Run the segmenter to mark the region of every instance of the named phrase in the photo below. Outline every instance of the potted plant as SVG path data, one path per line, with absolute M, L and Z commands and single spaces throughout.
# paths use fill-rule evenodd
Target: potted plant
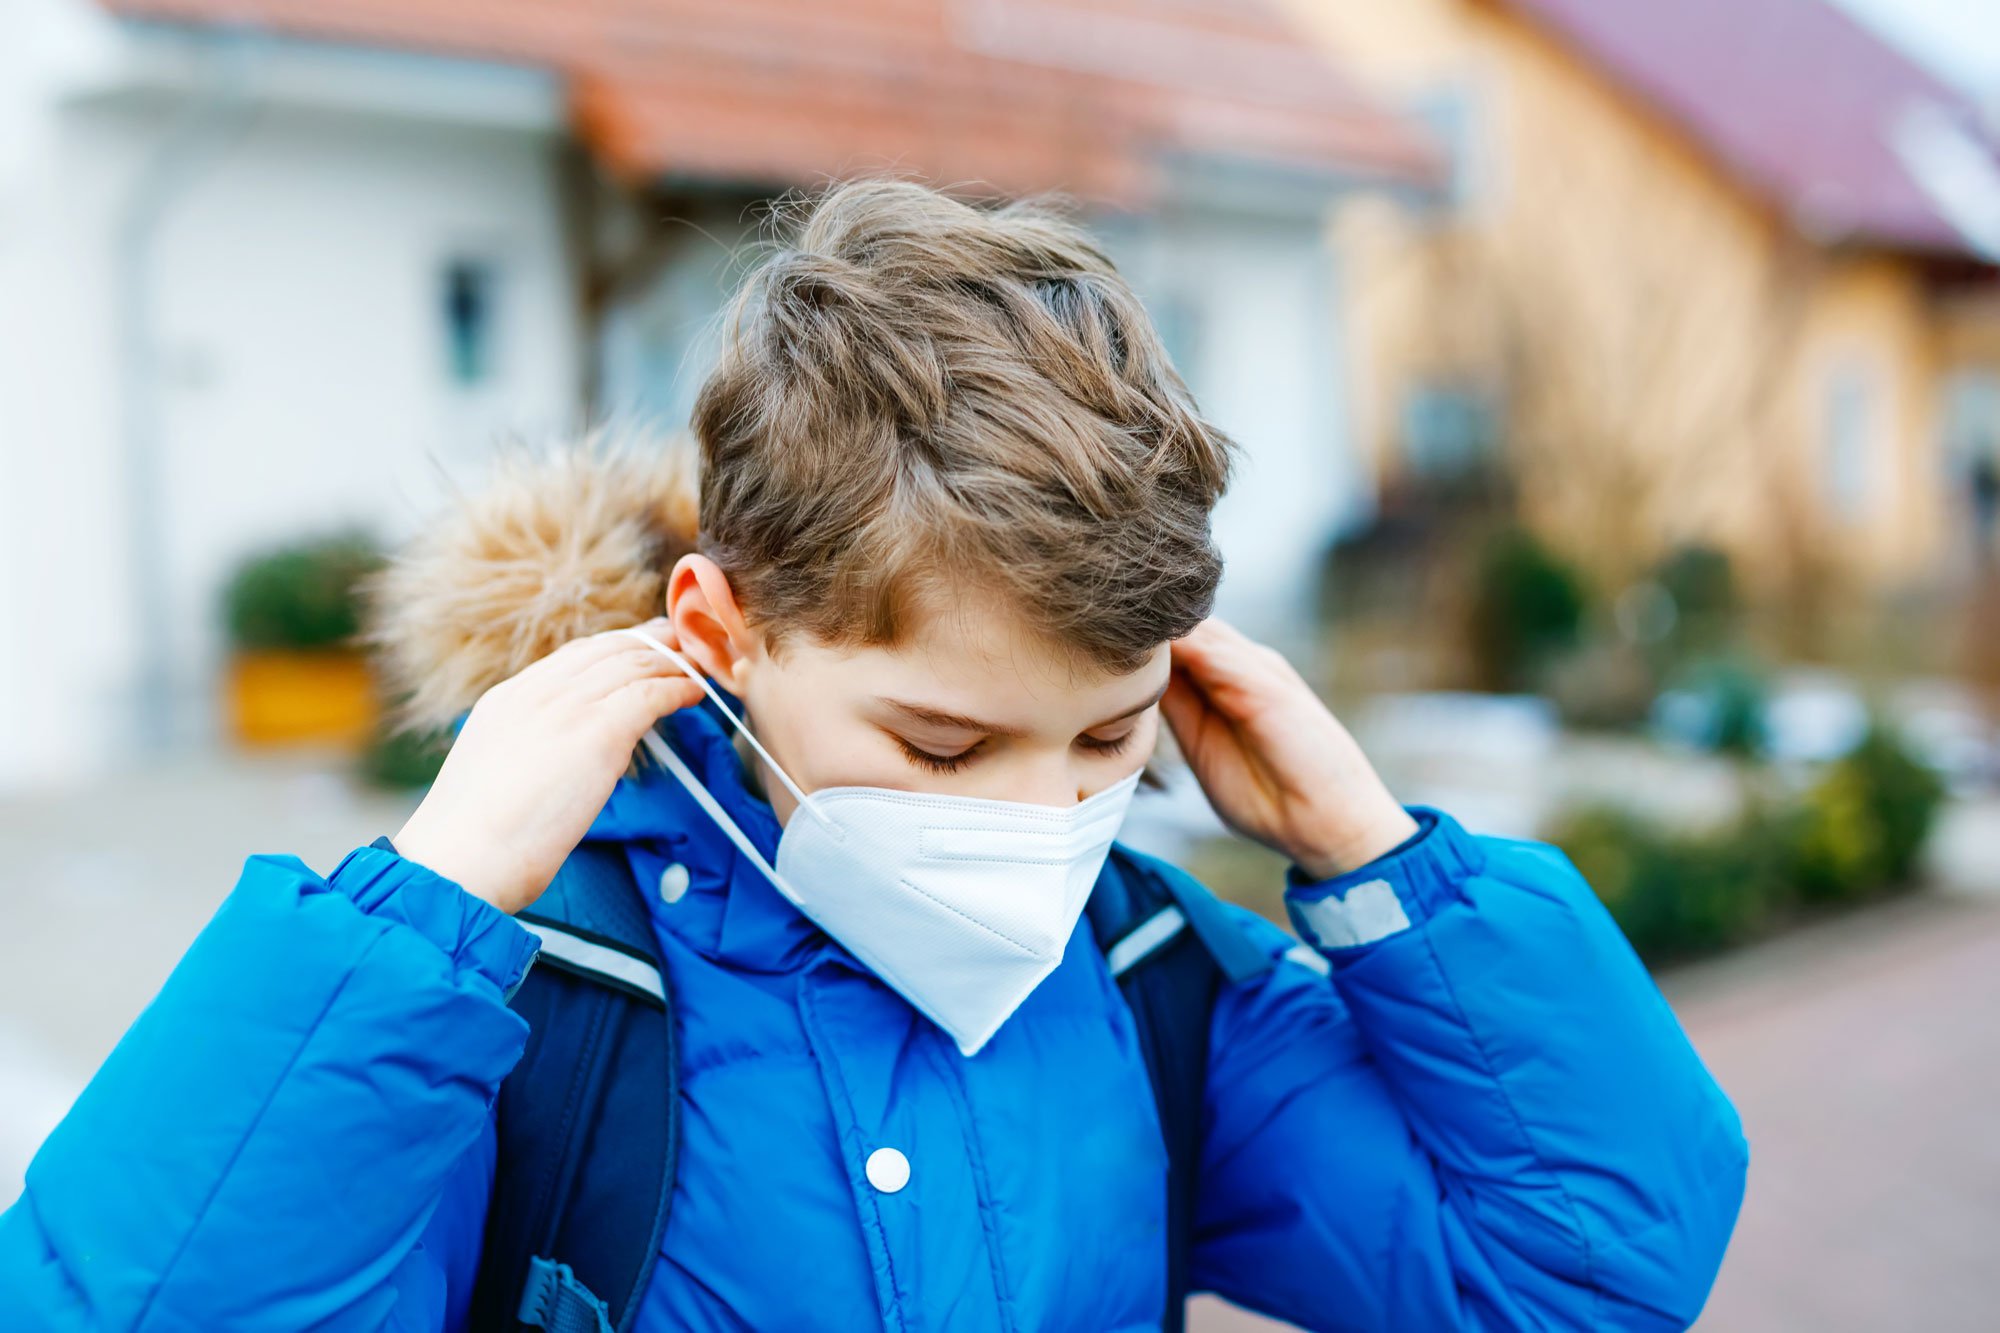
M 363 744 L 377 725 L 378 699 L 372 672 L 356 638 L 362 624 L 358 582 L 384 562 L 380 545 L 364 532 L 348 531 L 256 553 L 241 564 L 224 590 L 224 611 L 231 652 L 227 676 L 227 710 L 234 738 L 251 747 L 321 742 L 351 748 Z

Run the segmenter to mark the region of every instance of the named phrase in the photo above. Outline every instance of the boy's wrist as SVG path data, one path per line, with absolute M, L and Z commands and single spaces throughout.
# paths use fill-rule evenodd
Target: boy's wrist
M 1367 801 L 1351 805 L 1287 853 L 1303 873 L 1313 879 L 1330 879 L 1357 869 L 1392 852 L 1420 830 L 1416 820 L 1385 791 Z
M 431 829 L 421 807 L 392 838 L 397 854 L 456 884 L 466 892 L 511 915 L 522 905 L 504 889 L 505 877 L 494 873 L 480 863 L 480 857 L 462 851 L 462 843 Z

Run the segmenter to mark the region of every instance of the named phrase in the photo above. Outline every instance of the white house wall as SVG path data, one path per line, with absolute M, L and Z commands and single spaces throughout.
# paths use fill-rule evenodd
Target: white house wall
M 448 87 L 471 109 L 481 106 L 478 72 L 456 64 L 441 81 L 411 67 L 412 57 L 342 53 L 290 81 L 315 95 L 287 98 L 284 80 L 249 79 L 222 132 L 192 155 L 149 248 L 160 376 L 155 396 L 160 485 L 138 498 L 158 513 L 157 584 L 166 600 L 172 731 L 185 742 L 213 734 L 223 648 L 216 597 L 233 563 L 250 550 L 359 523 L 395 539 L 438 500 L 441 475 L 465 475 L 503 433 L 541 434 L 574 424 L 579 372 L 571 285 L 565 268 L 552 115 L 548 129 L 521 123 L 519 72 L 502 70 L 491 90 L 509 114 L 484 118 L 432 104 L 398 114 L 394 86 Z M 31 105 L 0 100 L 0 143 L 9 146 L 0 192 L 0 788 L 85 777 L 117 759 L 133 734 L 139 615 L 128 519 L 133 503 L 122 447 L 120 334 L 128 314 L 117 262 L 121 223 L 146 163 L 187 114 L 188 99 L 160 86 L 121 87 L 61 89 Z M 460 256 L 490 263 L 498 276 L 495 373 L 474 389 L 450 375 L 442 308 L 443 265 Z
M 1207 415 L 1236 439 L 1242 450 L 1238 469 L 1215 516 L 1214 531 L 1227 564 L 1216 610 L 1250 632 L 1302 655 L 1316 647 L 1316 589 L 1325 550 L 1342 529 L 1367 516 L 1374 499 L 1347 440 L 1335 319 L 1337 277 L 1316 208 L 1288 206 L 1263 212 L 1171 203 L 1156 216 L 1109 220 L 1103 225 L 1114 255 L 1148 304 L 1174 358 Z

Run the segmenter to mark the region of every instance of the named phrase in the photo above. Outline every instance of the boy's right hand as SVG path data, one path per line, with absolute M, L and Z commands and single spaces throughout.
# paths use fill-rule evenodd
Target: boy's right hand
M 392 840 L 398 852 L 511 914 L 540 897 L 607 801 L 642 737 L 659 718 L 700 700 L 704 690 L 663 655 L 617 630 L 574 639 L 483 694 L 472 708 L 435 781 L 417 810 Z M 670 620 L 660 617 L 639 627 L 669 647 L 678 647 Z

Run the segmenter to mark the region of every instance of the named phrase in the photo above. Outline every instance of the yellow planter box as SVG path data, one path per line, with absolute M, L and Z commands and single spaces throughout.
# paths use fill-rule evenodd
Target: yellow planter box
M 374 679 L 363 654 L 342 650 L 265 650 L 239 650 L 231 659 L 227 678 L 228 708 L 232 733 L 237 742 L 250 748 L 317 743 L 359 748 L 375 730 L 379 706 Z

